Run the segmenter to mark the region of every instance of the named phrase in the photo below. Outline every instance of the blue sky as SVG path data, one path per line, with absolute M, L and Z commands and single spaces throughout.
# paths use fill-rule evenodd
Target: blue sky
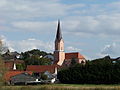
M 60 19 L 61 21 L 61 28 L 65 44 L 65 52 L 79 52 L 84 55 L 87 59 L 93 59 L 101 57 L 104 57 L 105 55 L 109 55 L 112 57 L 118 57 L 120 54 L 120 39 L 119 41 L 120 35 L 120 0 L 0 0 L 0 35 L 2 40 L 6 46 L 8 46 L 11 51 L 15 51 L 22 52 L 29 50 L 39 48 L 37 49 L 43 50 L 49 52 L 53 52 L 54 50 L 54 43 L 57 25 L 57 20 Z

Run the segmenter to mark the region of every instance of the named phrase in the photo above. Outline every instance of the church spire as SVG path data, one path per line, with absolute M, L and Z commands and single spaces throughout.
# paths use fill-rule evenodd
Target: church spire
M 57 32 L 55 42 L 55 47 L 54 56 L 55 62 L 54 63 L 61 66 L 64 61 L 65 57 L 64 48 L 64 41 L 63 41 L 60 27 L 60 21 L 58 20 Z
M 60 20 L 58 20 L 58 25 L 57 29 L 56 40 L 58 40 L 58 41 L 62 39 L 62 35 L 60 25 Z

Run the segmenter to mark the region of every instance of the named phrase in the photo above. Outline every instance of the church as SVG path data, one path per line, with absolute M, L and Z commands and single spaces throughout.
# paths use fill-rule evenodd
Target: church
M 61 21 L 58 21 L 57 32 L 55 40 L 55 44 L 54 59 L 54 64 L 56 64 L 60 66 L 69 66 L 70 65 L 72 60 L 74 59 L 76 63 L 85 63 L 86 61 L 87 60 L 83 57 L 85 56 L 83 56 L 78 52 L 65 53 L 64 50 L 64 42 L 61 31 L 60 22 Z
M 56 68 L 59 68 L 68 67 L 72 64 L 71 63 L 73 59 L 76 63 L 80 63 L 85 64 L 86 62 L 86 61 L 85 57 L 78 52 L 71 52 L 65 53 L 64 50 L 64 42 L 61 31 L 60 22 L 59 20 L 58 22 L 57 31 L 55 41 L 55 45 L 54 56 L 54 60 L 52 65 L 28 65 L 26 69 L 27 71 L 38 72 L 43 72 L 48 71 L 52 73 L 56 72 Z

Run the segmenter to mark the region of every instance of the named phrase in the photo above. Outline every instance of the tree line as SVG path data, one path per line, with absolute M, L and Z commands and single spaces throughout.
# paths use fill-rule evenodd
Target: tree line
M 75 64 L 68 68 L 61 69 L 58 73 L 58 79 L 59 79 L 61 83 L 78 84 L 116 84 L 120 83 L 120 61 L 118 60 L 117 59 L 114 63 L 113 60 L 108 56 L 106 57 L 90 61 L 87 61 L 85 65 L 79 64 Z

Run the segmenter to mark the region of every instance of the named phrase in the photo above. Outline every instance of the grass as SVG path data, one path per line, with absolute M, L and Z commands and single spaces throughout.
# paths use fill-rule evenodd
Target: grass
M 52 84 L 48 85 L 36 85 L 32 86 L 34 85 L 24 86 L 2 86 L 0 89 L 1 90 L 120 90 L 120 85 L 90 85 L 84 84 L 86 85 L 76 84 Z

